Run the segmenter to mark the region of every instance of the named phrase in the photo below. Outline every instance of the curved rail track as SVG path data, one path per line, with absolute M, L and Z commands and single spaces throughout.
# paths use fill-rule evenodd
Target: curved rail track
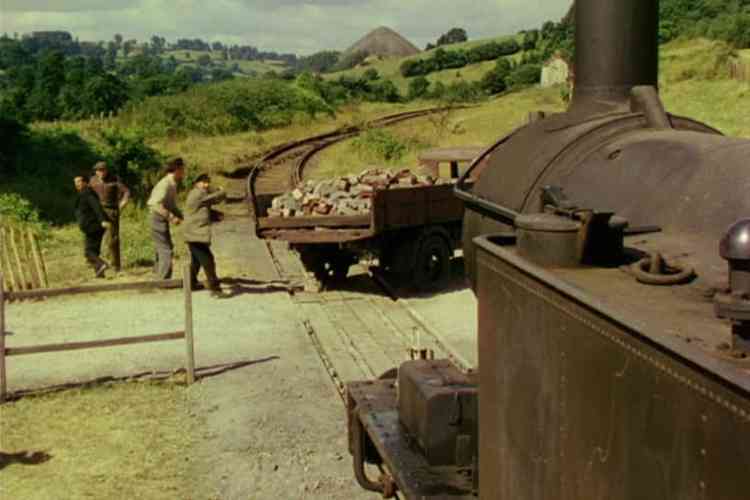
M 254 214 L 256 210 L 255 201 L 258 195 L 278 194 L 293 188 L 302 180 L 305 167 L 313 157 L 321 151 L 335 144 L 356 136 L 366 129 L 388 127 L 404 121 L 423 117 L 452 109 L 464 109 L 453 107 L 440 107 L 399 113 L 382 117 L 368 122 L 362 126 L 349 126 L 331 132 L 281 144 L 262 156 L 251 170 L 247 178 L 247 191 Z

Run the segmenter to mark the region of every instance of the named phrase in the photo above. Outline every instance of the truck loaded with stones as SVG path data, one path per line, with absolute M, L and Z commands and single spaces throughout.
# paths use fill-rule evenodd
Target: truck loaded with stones
M 303 181 L 287 193 L 257 195 L 254 200 L 257 236 L 261 239 L 286 241 L 299 255 L 306 269 L 322 282 L 332 278 L 341 279 L 346 277 L 351 266 L 363 258 L 376 258 L 381 269 L 398 276 L 401 281 L 423 290 L 439 287 L 451 276 L 451 259 L 460 245 L 462 233 L 463 203 L 453 195 L 454 181 L 438 177 L 437 168 L 430 171 L 403 169 L 397 171 L 371 167 L 358 175 L 349 175 L 322 181 Z

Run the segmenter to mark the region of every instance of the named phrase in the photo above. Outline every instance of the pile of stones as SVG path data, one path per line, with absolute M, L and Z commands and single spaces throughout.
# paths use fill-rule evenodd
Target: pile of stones
M 293 190 L 274 198 L 268 212 L 268 217 L 342 216 L 355 216 L 368 214 L 371 210 L 374 193 L 379 190 L 445 184 L 447 181 L 416 173 L 408 169 L 393 172 L 388 170 L 374 168 L 363 171 L 360 175 L 351 175 L 317 182 L 307 181 L 300 184 Z

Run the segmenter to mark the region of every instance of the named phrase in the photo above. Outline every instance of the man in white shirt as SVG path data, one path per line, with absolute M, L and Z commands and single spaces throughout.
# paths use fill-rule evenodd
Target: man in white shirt
M 185 172 L 184 161 L 180 158 L 176 158 L 168 163 L 166 168 L 167 174 L 156 184 L 151 193 L 148 203 L 150 215 L 151 232 L 156 253 L 156 259 L 154 267 L 155 278 L 163 280 L 170 279 L 172 275 L 172 265 L 173 245 L 170 230 L 170 224 L 179 225 L 183 219 L 182 213 L 177 206 L 177 184 L 184 178 Z

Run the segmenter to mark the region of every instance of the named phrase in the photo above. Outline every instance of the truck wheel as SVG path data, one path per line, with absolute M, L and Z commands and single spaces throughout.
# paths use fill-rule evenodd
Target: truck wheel
M 451 250 L 447 241 L 441 236 L 437 234 L 432 234 L 427 236 L 421 241 L 417 252 L 413 274 L 414 282 L 416 288 L 423 291 L 434 290 L 442 286 L 449 280 L 451 272 Z

